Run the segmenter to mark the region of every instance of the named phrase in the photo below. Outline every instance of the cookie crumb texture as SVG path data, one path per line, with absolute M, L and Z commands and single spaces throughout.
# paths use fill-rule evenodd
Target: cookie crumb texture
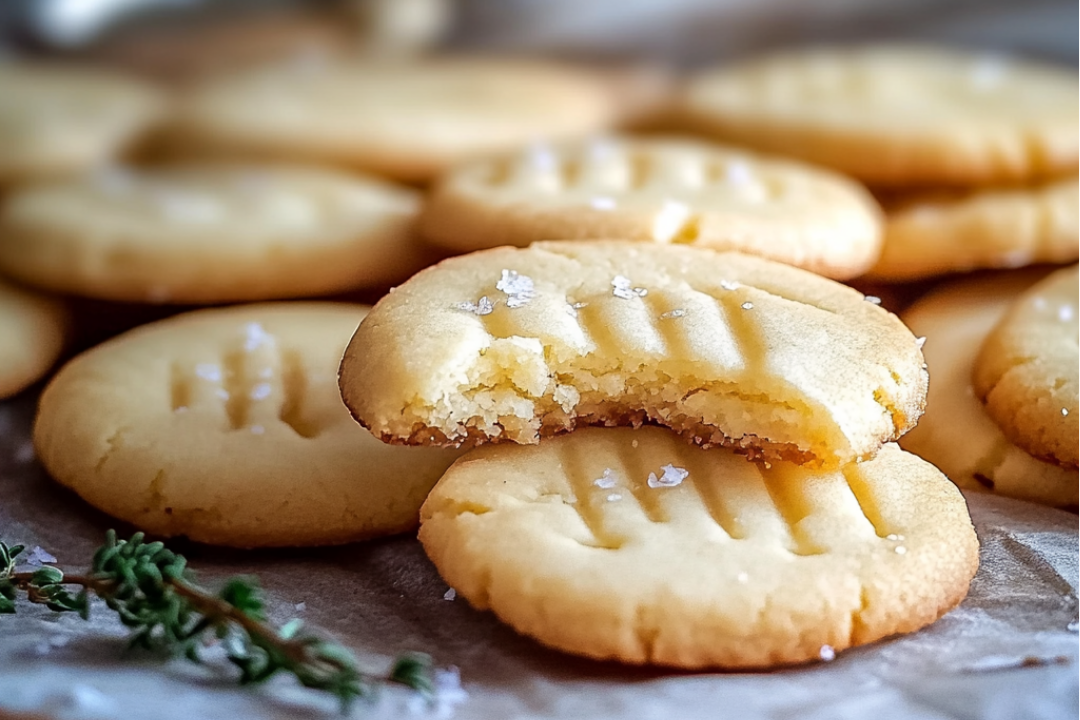
M 906 433 L 921 413 L 928 382 L 916 339 L 898 319 L 850 289 L 810 273 L 755 257 L 679 246 L 651 247 L 627 241 L 538 243 L 525 250 L 502 248 L 451 259 L 420 273 L 380 301 L 355 334 L 342 362 L 341 391 L 355 418 L 389 443 L 466 445 L 495 441 L 528 443 L 584 425 L 639 425 L 647 420 L 666 425 L 704 445 L 733 445 L 765 458 L 828 465 L 875 454 L 882 443 Z M 528 287 L 518 279 L 510 294 L 496 288 L 509 275 L 528 279 Z M 479 304 L 486 296 L 494 307 L 484 314 L 466 309 L 464 303 Z
M 104 512 L 160 536 L 185 536 L 198 542 L 239 547 L 277 547 L 336 544 L 412 530 L 418 522 L 418 510 L 431 487 L 459 453 L 446 449 L 392 447 L 378 441 L 353 422 L 338 396 L 335 369 L 348 337 L 367 309 L 362 306 L 327 303 L 287 303 L 199 311 L 138 328 L 78 356 L 59 372 L 42 395 L 33 437 L 37 453 L 52 476 Z
M 593 428 L 534 446 L 489 446 L 470 452 L 449 469 L 422 508 L 420 539 L 443 578 L 476 609 L 488 609 L 517 630 L 559 650 L 601 659 L 689 668 L 752 669 L 827 659 L 826 655 L 897 633 L 911 632 L 929 624 L 961 601 L 978 566 L 978 543 L 961 494 L 934 466 L 889 444 L 871 461 L 824 473 L 780 462 L 769 466 L 749 462 L 727 449 L 697 449 L 663 428 Z M 678 483 L 661 485 L 647 481 L 667 465 L 686 473 Z
M 1073 469 L 1078 468 L 1078 416 L 1080 412 L 1080 314 L 1078 306 L 1078 267 L 1074 265 L 1056 272 L 1034 286 L 1021 296 L 984 342 L 974 366 L 973 383 L 976 393 L 1007 437 L 1036 457 Z

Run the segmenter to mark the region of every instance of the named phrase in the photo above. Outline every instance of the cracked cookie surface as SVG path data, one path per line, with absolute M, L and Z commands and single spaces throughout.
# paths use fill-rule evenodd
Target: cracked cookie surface
M 420 505 L 445 468 L 461 453 L 446 449 L 390 447 L 357 426 L 339 400 L 335 371 L 348 338 L 366 311 L 364 306 L 327 303 L 288 303 L 198 311 L 137 328 L 75 358 L 59 372 L 43 393 L 34 432 L 35 450 L 52 476 L 96 507 L 143 530 L 164 536 L 182 535 L 199 542 L 242 547 L 336 544 L 415 528 Z
M 528 443 L 582 425 L 628 425 L 648 420 L 671 427 L 700 443 L 736 445 L 755 455 L 832 466 L 859 457 L 871 457 L 884 443 L 906 432 L 921 414 L 927 380 L 918 341 L 899 320 L 850 288 L 801 270 L 748 255 L 618 241 L 542 242 L 525 249 L 501 248 L 450 259 L 413 277 L 381 300 L 356 333 L 341 364 L 342 397 L 360 422 L 388 442 L 437 445 L 505 441 Z
M 534 446 L 499 445 L 478 448 L 456 462 L 432 491 L 422 510 L 420 540 L 444 579 L 476 608 L 492 610 L 503 622 L 547 645 L 594 658 L 692 668 L 764 668 L 831 657 L 833 652 L 927 625 L 961 601 L 978 564 L 978 544 L 961 494 L 936 468 L 890 443 L 873 460 L 824 473 L 785 463 L 754 464 L 724 448 L 698 449 L 664 428 L 590 428 Z
M 1078 427 L 1080 383 L 1080 314 L 1078 306 L 1078 265 L 1055 272 L 1029 289 L 1018 299 L 984 341 L 973 368 L 973 386 L 978 397 L 985 403 L 987 411 L 1011 440 L 1035 456 L 1074 470 L 1078 467 Z
M 736 250 L 780 261 L 838 279 L 856 276 L 870 268 L 881 250 L 881 217 L 874 199 L 859 184 L 827 170 L 701 141 L 671 138 L 600 137 L 585 141 L 533 146 L 511 154 L 465 163 L 442 177 L 421 213 L 420 231 L 429 242 L 458 251 L 472 251 L 504 245 L 526 246 L 535 241 L 619 238 L 661 244 L 686 244 L 720 250 Z

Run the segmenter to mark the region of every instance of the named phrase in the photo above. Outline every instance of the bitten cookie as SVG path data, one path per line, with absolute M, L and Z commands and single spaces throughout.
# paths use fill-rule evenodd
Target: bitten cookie
M 111 160 L 158 121 L 164 112 L 165 99 L 156 89 L 129 78 L 104 71 L 82 68 L 0 62 L 0 185 L 79 171 Z
M 442 178 L 421 213 L 421 232 L 428 241 L 460 252 L 507 245 L 526 246 L 537 240 L 618 238 L 662 244 L 685 244 L 721 250 L 737 250 L 795 265 L 834 278 L 850 278 L 867 270 L 880 254 L 881 222 L 878 205 L 860 185 L 828 171 L 699 141 L 649 138 L 602 138 L 551 146 L 538 144 L 511 154 L 465 163 Z
M 112 300 L 161 303 L 213 303 L 284 298 L 346 291 L 400 281 L 424 265 L 426 259 L 410 232 L 419 197 L 413 190 L 325 169 L 282 165 L 188 164 L 142 171 L 113 169 L 82 177 L 31 186 L 14 192 L 0 213 L 0 268 L 24 282 L 67 293 Z
M 626 425 L 652 419 L 704 444 L 739 445 L 752 455 L 829 465 L 873 456 L 882 445 L 912 427 L 920 414 L 927 386 L 922 356 L 914 336 L 896 318 L 851 289 L 811 273 L 748 255 L 616 241 L 537 243 L 526 249 L 500 248 L 451 259 L 418 274 L 383 298 L 357 331 L 342 362 L 342 396 L 360 422 L 388 442 L 416 444 L 470 444 L 493 441 L 529 442 L 585 424 Z
M 0 278 L 0 399 L 16 394 L 43 376 L 53 365 L 63 349 L 68 323 L 68 313 L 63 304 L 57 300 L 13 286 Z
M 1017 271 L 953 283 L 930 293 L 902 314 L 903 319 L 915 332 L 928 338 L 924 350 L 931 377 L 926 412 L 917 426 L 899 441 L 903 447 L 933 463 L 961 488 L 981 490 L 1058 507 L 1075 506 L 1078 501 L 1078 475 L 1076 469 L 1068 470 L 1035 458 L 1009 441 L 975 396 L 972 386 L 972 372 L 976 356 L 985 338 L 1021 293 L 1043 275 L 1038 271 Z
M 414 181 L 427 180 L 454 163 L 477 154 L 505 150 L 540 139 L 581 135 L 605 129 L 617 116 L 614 93 L 601 77 L 560 65 L 502 59 L 442 59 L 426 62 L 378 63 L 353 60 L 275 64 L 217 78 L 194 90 L 174 122 L 177 142 L 220 151 L 344 164 L 398 179 Z
M 1080 318 L 1078 312 L 1078 267 L 1074 266 L 1056 272 L 1034 286 L 1019 298 L 984 341 L 973 368 L 973 386 L 978 397 L 1009 439 L 1035 456 L 1075 470 L 1078 465 L 1078 445 L 1080 406 Z
M 287 303 L 198 311 L 137 328 L 81 355 L 65 366 L 44 391 L 34 431 L 36 452 L 52 476 L 104 512 L 160 536 L 182 535 L 199 542 L 240 547 L 297 546 L 334 544 L 407 531 L 417 526 L 418 510 L 431 487 L 459 453 L 443 449 L 391 447 L 380 442 L 354 423 L 337 395 L 335 369 L 350 334 L 365 312 L 364 306 L 324 303 Z
M 442 577 L 476 608 L 488 609 L 517 630 L 557 649 L 594 658 L 692 668 L 760 668 L 832 658 L 835 651 L 925 627 L 961 601 L 978 566 L 978 543 L 961 494 L 935 467 L 888 444 L 874 460 L 825 473 L 785 463 L 754 464 L 726 449 L 697 449 L 663 428 L 591 428 L 530 447 L 502 445 L 476 449 L 451 466 L 422 508 L 420 540 Z
M 884 247 L 880 259 L 867 275 L 871 278 L 888 281 L 906 281 L 952 272 L 988 268 L 1016 267 L 1042 263 L 1076 262 L 1080 245 L 1080 189 L 1076 178 L 1063 178 L 1032 187 L 1005 189 L 982 189 L 965 192 L 903 193 L 879 197 L 886 211 Z
M 879 185 L 976 184 L 1025 181 L 1076 172 L 1079 153 L 1078 80 L 1074 71 L 988 55 L 969 55 L 930 47 L 868 46 L 794 51 L 756 59 L 702 73 L 690 82 L 683 102 L 686 121 L 718 138 L 815 162 Z

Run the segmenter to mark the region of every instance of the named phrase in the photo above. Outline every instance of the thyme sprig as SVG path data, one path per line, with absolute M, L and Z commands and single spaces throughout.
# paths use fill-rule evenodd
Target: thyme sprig
M 71 574 L 49 565 L 16 572 L 16 560 L 25 546 L 0 544 L 0 613 L 16 613 L 16 599 L 22 591 L 28 600 L 59 612 L 74 612 L 86 620 L 90 614 L 89 594 L 97 595 L 132 631 L 130 645 L 202 662 L 201 650 L 212 643 L 220 642 L 229 661 L 240 670 L 239 684 L 261 683 L 277 673 L 291 674 L 305 687 L 328 692 L 339 698 L 344 713 L 356 699 L 373 697 L 379 686 L 403 685 L 431 697 L 433 690 L 431 659 L 423 653 L 408 653 L 398 658 L 385 676 L 361 672 L 353 655 L 343 647 L 308 631 L 301 619 L 292 619 L 277 629 L 266 621 L 260 589 L 255 578 L 238 576 L 227 581 L 217 594 L 198 586 L 183 557 L 158 542 L 145 542 L 143 533 L 135 533 L 129 540 L 119 540 L 113 530 L 108 530 L 105 543 L 95 553 L 87 574 Z

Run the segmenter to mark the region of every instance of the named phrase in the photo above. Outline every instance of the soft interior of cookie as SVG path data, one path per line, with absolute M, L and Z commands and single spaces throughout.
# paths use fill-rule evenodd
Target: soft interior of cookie
M 769 351 L 753 313 L 756 307 L 740 290 L 721 302 L 702 293 L 667 293 L 659 289 L 645 297 L 598 296 L 542 310 L 543 338 L 527 336 L 516 309 L 502 305 L 477 313 L 492 337 L 454 376 L 456 388 L 434 399 L 414 398 L 404 406 L 397 435 L 415 443 L 470 443 L 495 439 L 526 443 L 582 425 L 628 425 L 651 420 L 670 427 L 706 445 L 734 445 L 768 458 L 830 464 L 866 452 L 845 433 L 832 409 L 812 399 L 792 379 L 770 369 Z M 880 399 L 882 415 L 891 411 L 886 392 Z M 564 314 L 554 322 L 553 312 Z

